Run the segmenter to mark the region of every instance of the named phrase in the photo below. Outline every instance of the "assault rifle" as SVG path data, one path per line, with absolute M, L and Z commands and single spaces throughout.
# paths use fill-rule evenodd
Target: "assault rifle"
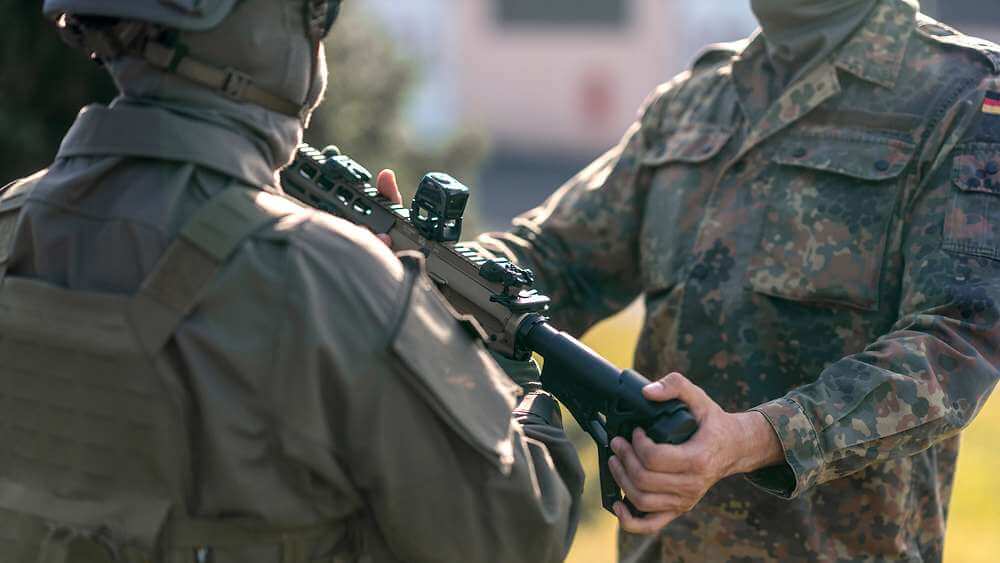
M 606 510 L 621 499 L 621 492 L 608 467 L 611 439 L 619 435 L 629 440 L 634 429 L 640 427 L 657 443 L 679 444 L 686 441 L 697 429 L 697 423 L 686 406 L 678 400 L 656 403 L 646 400 L 640 391 L 650 381 L 633 370 L 621 370 L 573 337 L 551 326 L 544 315 L 550 299 L 533 288 L 534 274 L 502 258 L 490 258 L 459 242 L 469 189 L 447 174 L 434 173 L 424 176 L 409 209 L 385 199 L 370 182 L 373 177 L 366 169 L 334 148 L 321 151 L 302 144 L 293 163 L 280 173 L 285 192 L 306 204 L 391 237 L 394 250 L 418 250 L 426 256 L 427 273 L 457 312 L 473 317 L 484 332 L 487 347 L 514 360 L 526 360 L 535 352 L 544 358 L 541 380 L 543 388 L 557 398 L 598 445 L 602 501 Z

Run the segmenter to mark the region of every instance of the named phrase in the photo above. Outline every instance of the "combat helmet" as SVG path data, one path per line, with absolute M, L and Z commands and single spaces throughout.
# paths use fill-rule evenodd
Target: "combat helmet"
M 63 39 L 72 46 L 83 49 L 96 61 L 108 60 L 124 55 L 138 56 L 156 68 L 218 91 L 231 98 L 255 104 L 292 117 L 301 117 L 303 109 L 300 104 L 265 90 L 254 84 L 252 77 L 233 68 L 220 68 L 200 59 L 176 39 L 180 31 L 209 31 L 220 24 L 242 0 L 44 0 L 43 11 L 46 16 L 56 21 Z M 317 43 L 327 36 L 339 13 L 342 0 L 302 0 L 308 37 Z
M 198 31 L 208 30 L 219 24 L 233 8 L 238 0 L 53 0 L 45 0 L 43 6 L 45 15 L 55 20 L 65 14 L 71 14 L 77 16 L 94 16 L 155 23 L 170 28 Z

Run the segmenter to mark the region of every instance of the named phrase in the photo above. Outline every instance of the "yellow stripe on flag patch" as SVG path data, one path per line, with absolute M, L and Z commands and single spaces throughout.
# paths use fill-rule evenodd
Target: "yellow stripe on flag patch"
M 996 92 L 987 92 L 982 107 L 982 112 L 995 115 L 1000 115 L 1000 93 Z

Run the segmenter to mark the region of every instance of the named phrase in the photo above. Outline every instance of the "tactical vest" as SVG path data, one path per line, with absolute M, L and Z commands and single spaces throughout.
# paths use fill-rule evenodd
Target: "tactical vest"
M 180 380 L 167 363 L 163 351 L 181 321 L 196 308 L 199 297 L 241 242 L 257 230 L 280 220 L 294 222 L 304 217 L 290 201 L 255 190 L 231 187 L 208 202 L 187 224 L 134 296 L 72 291 L 36 280 L 6 276 L 19 211 L 39 176 L 0 193 L 0 563 L 102 563 L 106 562 L 243 563 L 246 552 L 274 554 L 260 561 L 295 563 L 310 561 L 319 539 L 330 532 L 330 525 L 284 530 L 259 522 L 189 518 L 188 510 L 194 489 L 187 417 L 190 401 Z

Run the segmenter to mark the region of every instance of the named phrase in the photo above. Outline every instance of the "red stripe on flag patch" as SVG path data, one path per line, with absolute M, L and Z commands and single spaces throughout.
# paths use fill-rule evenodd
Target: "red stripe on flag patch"
M 996 92 L 987 92 L 983 103 L 982 110 L 985 113 L 1000 115 L 1000 93 Z

